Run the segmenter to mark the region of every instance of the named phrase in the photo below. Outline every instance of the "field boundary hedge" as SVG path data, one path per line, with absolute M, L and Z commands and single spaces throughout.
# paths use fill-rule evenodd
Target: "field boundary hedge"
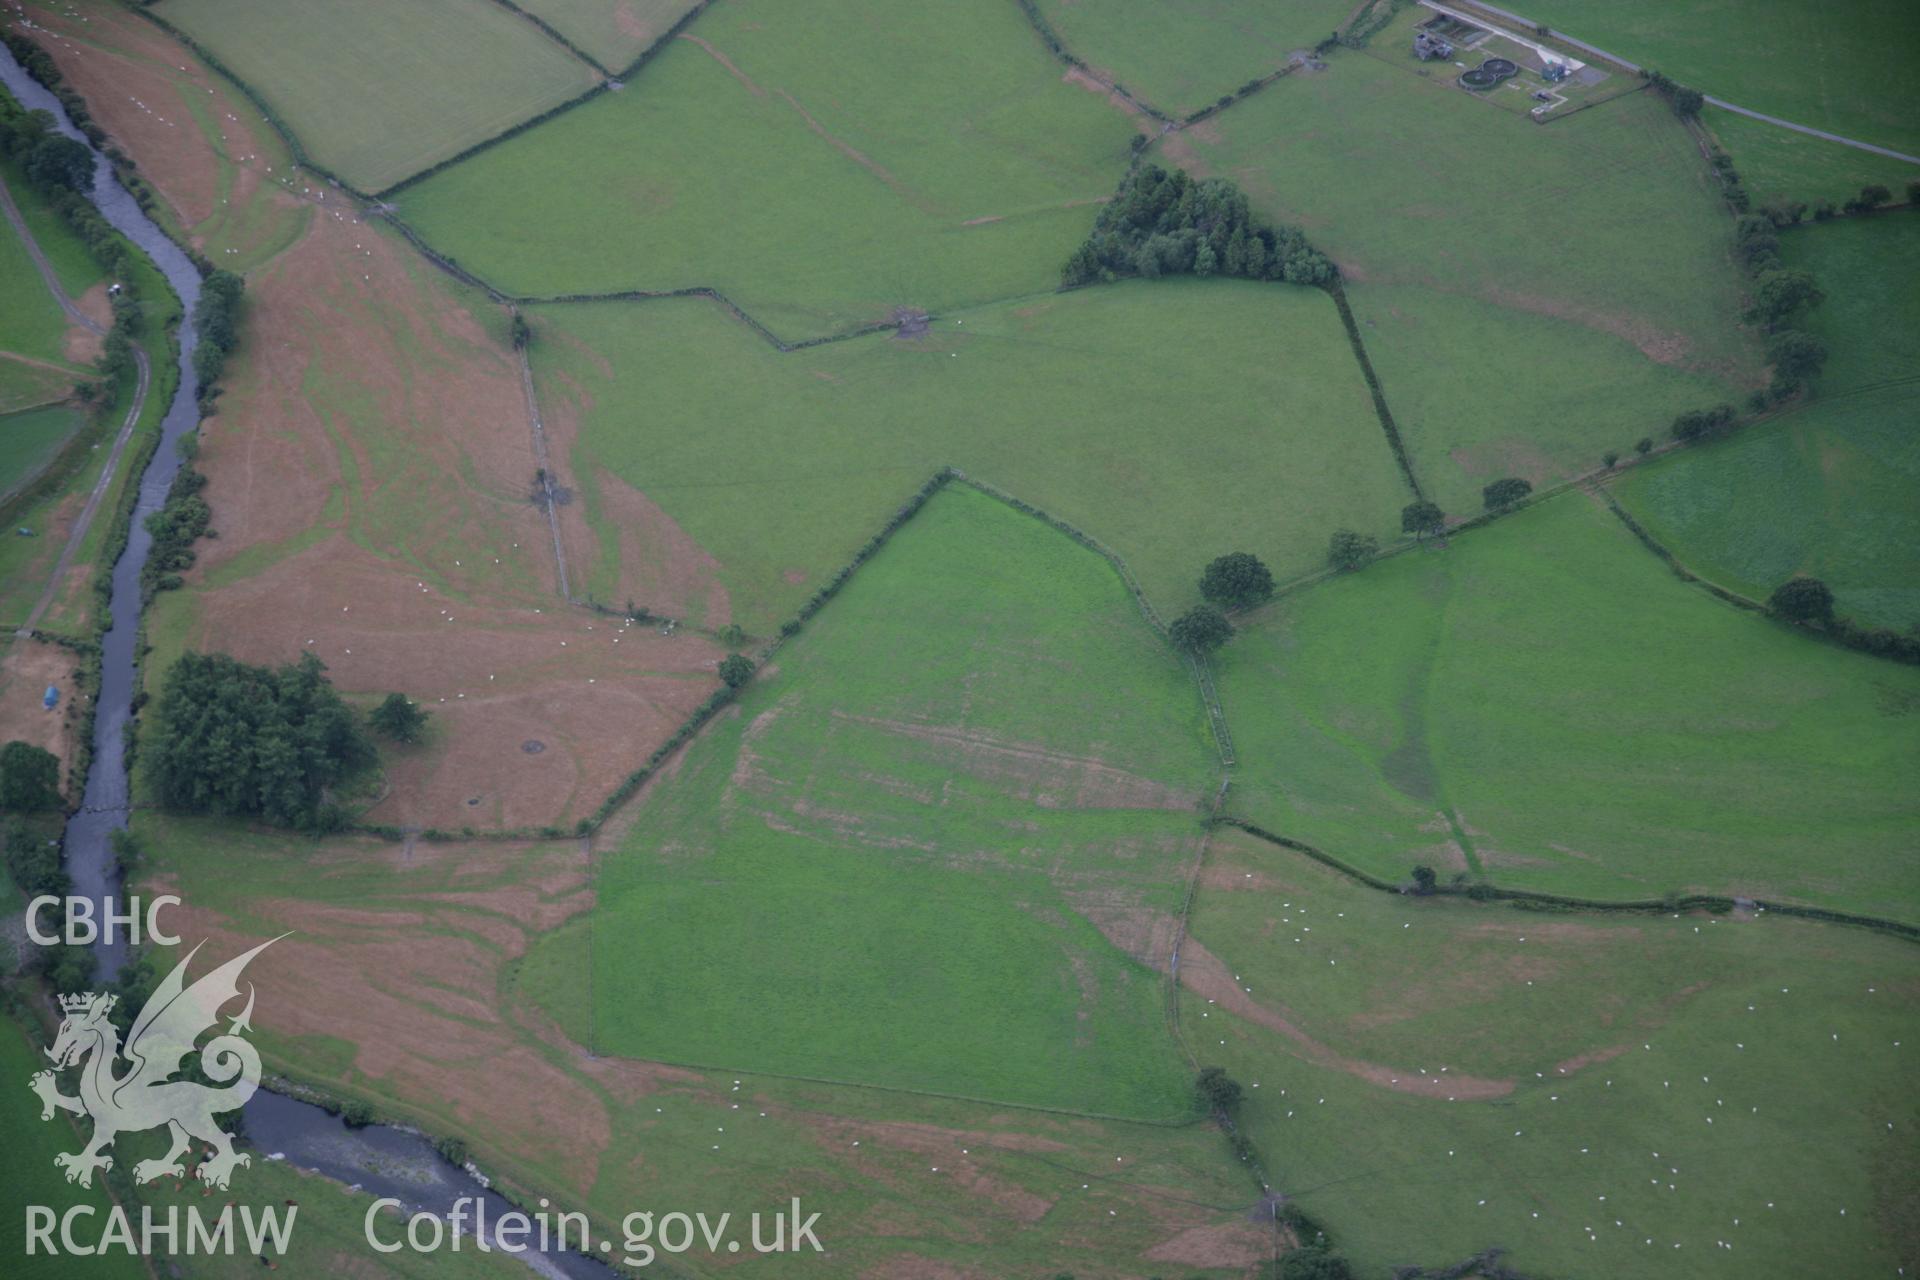
M 1063 39 L 1041 12 L 1034 0 L 1016 0 L 1038 38 L 1059 62 L 1101 84 L 1143 113 L 1161 122 L 1165 130 L 1180 127 L 1175 118 L 1147 101 L 1138 97 L 1117 81 L 1103 78 L 1068 47 Z
M 385 201 L 405 190 L 482 152 L 547 122 L 603 94 L 625 88 L 625 83 L 704 12 L 713 0 L 700 0 L 618 74 L 608 73 L 598 62 L 580 55 L 591 66 L 605 77 L 578 95 L 470 145 L 453 155 L 389 185 L 374 193 L 378 200 Z M 546 24 L 522 11 L 508 0 L 495 0 L 506 7 L 522 13 L 544 29 Z M 551 32 L 566 47 L 578 54 L 578 50 L 556 32 Z
M 1600 913 L 1671 914 L 1678 911 L 1703 910 L 1722 915 L 1737 909 L 1738 899 L 1727 895 L 1689 894 L 1650 899 L 1609 900 L 1504 888 L 1484 882 L 1467 886 L 1439 885 L 1429 896 L 1467 897 L 1477 901 L 1502 901 L 1537 908 L 1561 908 Z M 1370 888 L 1401 895 L 1414 896 L 1408 886 L 1383 879 L 1307 843 L 1277 834 L 1244 819 L 1223 815 L 1211 820 L 1217 825 L 1231 826 L 1259 839 L 1302 854 Z M 1920 944 L 1920 925 L 1843 911 L 1751 898 L 1756 911 L 1866 928 Z
M 954 468 L 948 468 L 950 475 L 972 488 L 1046 524 L 1104 558 L 1117 573 L 1151 628 L 1171 646 L 1172 642 L 1167 626 L 1146 596 L 1131 568 L 1121 557 L 1096 538 L 1068 522 L 989 484 Z M 1182 657 L 1194 679 L 1207 713 L 1222 764 L 1230 767 L 1236 762 L 1224 709 L 1219 700 L 1206 658 L 1183 652 Z
M 1419 482 L 1385 396 L 1377 373 L 1371 363 L 1340 278 L 1336 275 L 1324 288 L 1333 299 L 1373 402 L 1380 424 L 1409 489 L 1417 500 L 1426 501 L 1426 496 Z
M 1661 559 L 1677 577 L 1742 610 L 1783 622 L 1795 631 L 1848 650 L 1909 665 L 1920 664 L 1920 644 L 1890 628 L 1864 628 L 1841 616 L 1825 626 L 1806 625 L 1777 618 L 1769 605 L 1722 586 L 1694 572 L 1599 485 L 1589 486 L 1647 549 Z
M 495 4 L 529 22 L 551 40 L 564 48 L 578 59 L 592 68 L 603 77 L 610 77 L 612 73 L 596 59 L 575 44 L 543 18 L 523 8 L 512 0 L 492 0 Z

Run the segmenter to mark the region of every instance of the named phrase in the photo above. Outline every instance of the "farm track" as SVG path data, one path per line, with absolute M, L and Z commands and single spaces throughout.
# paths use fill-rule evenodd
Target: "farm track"
M 137 378 L 134 393 L 100 475 L 88 497 L 52 571 L 47 584 L 21 628 L 30 634 L 50 605 L 73 562 L 118 471 L 118 465 L 142 411 L 151 383 L 150 359 L 138 344 L 129 344 L 136 363 Z M 20 238 L 51 296 L 70 319 L 100 337 L 108 331 L 82 312 L 63 289 L 54 270 L 23 219 L 4 181 L 0 178 L 0 208 Z
M 534 387 L 531 368 L 525 345 L 516 348 L 522 386 L 527 404 L 532 434 L 536 464 L 539 470 L 543 506 L 552 541 L 561 597 L 570 604 L 576 603 L 570 588 L 568 565 L 556 510 L 556 494 L 548 452 L 544 424 Z

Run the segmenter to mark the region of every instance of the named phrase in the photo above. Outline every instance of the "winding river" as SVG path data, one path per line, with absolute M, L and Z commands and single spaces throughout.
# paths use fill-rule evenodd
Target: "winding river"
M 141 477 L 129 543 L 113 568 L 93 733 L 93 755 L 80 807 L 66 825 L 64 851 L 75 894 L 94 899 L 96 914 L 117 901 L 120 885 L 110 843 L 113 832 L 126 828 L 131 801 L 124 741 L 135 684 L 141 605 L 140 572 L 153 544 L 144 519 L 160 507 L 183 461 L 178 442 L 198 427 L 197 384 L 191 361 L 194 344 L 192 320 L 200 294 L 200 275 L 185 253 L 152 222 L 118 181 L 108 161 L 96 151 L 92 201 L 117 230 L 146 253 L 181 300 L 184 316 L 179 333 L 179 382 L 161 425 L 161 443 Z M 259 1151 L 380 1196 L 396 1197 L 410 1210 L 446 1215 L 460 1197 L 479 1197 L 493 1223 L 514 1207 L 443 1157 L 423 1134 L 382 1125 L 351 1129 L 319 1106 L 262 1088 L 243 1109 L 248 1140 Z M 26 108 L 50 111 L 64 134 L 86 143 L 54 95 L 27 74 L 9 50 L 0 45 L 0 81 Z M 604 1280 L 617 1274 L 598 1261 L 576 1253 L 521 1253 L 520 1258 L 544 1276 Z M 111 980 L 125 961 L 125 942 L 95 946 L 99 977 Z

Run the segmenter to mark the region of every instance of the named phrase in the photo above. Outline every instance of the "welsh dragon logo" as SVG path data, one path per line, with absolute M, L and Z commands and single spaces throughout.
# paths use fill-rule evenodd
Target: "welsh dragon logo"
M 60 998 L 64 1018 L 53 1046 L 45 1052 L 56 1066 L 33 1075 L 30 1085 L 43 1101 L 42 1121 L 51 1119 L 56 1109 L 92 1118 L 92 1138 L 81 1151 L 54 1157 L 68 1181 L 90 1186 L 94 1170 L 112 1167 L 110 1150 L 118 1134 L 167 1126 L 172 1144 L 164 1157 L 140 1161 L 134 1168 L 135 1181 L 142 1184 L 163 1176 L 185 1177 L 181 1158 L 196 1139 L 215 1152 L 197 1168 L 199 1178 L 224 1190 L 235 1167 L 250 1164 L 250 1156 L 234 1151 L 230 1137 L 215 1123 L 214 1116 L 240 1107 L 255 1093 L 262 1070 L 259 1055 L 239 1033 L 249 1030 L 255 995 L 248 982 L 246 1006 L 227 1029 L 198 1049 L 200 1070 L 214 1085 L 174 1079 L 202 1033 L 218 1024 L 220 1008 L 239 995 L 239 978 L 247 963 L 275 939 L 242 954 L 187 986 L 184 973 L 200 946 L 196 946 L 156 987 L 130 1029 L 124 1049 L 109 1015 L 118 997 L 89 992 Z M 77 1096 L 59 1093 L 56 1072 L 82 1063 Z M 121 1057 L 129 1064 L 124 1073 L 116 1073 Z

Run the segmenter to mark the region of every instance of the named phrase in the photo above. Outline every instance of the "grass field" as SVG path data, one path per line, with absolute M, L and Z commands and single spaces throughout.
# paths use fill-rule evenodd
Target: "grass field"
M 820 1232 L 836 1274 L 929 1259 L 1011 1275 L 1067 1267 L 1085 1275 L 1128 1274 L 1146 1256 L 1179 1277 L 1238 1275 L 1271 1244 L 1247 1212 L 1255 1192 L 1208 1129 L 1085 1119 L 892 1092 L 785 1081 L 736 1071 L 709 1075 L 587 1052 L 586 860 L 573 840 L 537 845 L 420 843 L 412 848 L 366 839 L 313 840 L 140 810 L 133 820 L 148 849 L 142 892 L 178 891 L 188 903 L 181 934 L 224 954 L 294 929 L 248 970 L 260 989 L 254 1037 L 270 1070 L 371 1102 L 384 1114 L 467 1141 L 480 1165 L 526 1201 L 546 1195 L 615 1226 L 629 1211 L 679 1206 L 740 1215 L 784 1204 L 793 1193 L 823 1215 Z M 333 1209 L 321 1204 L 311 1239 L 331 1248 Z M 303 1236 L 310 1205 L 327 1188 L 288 1191 L 301 1201 Z
M 60 401 L 67 396 L 75 381 L 74 374 L 56 365 L 32 363 L 0 353 L 0 416 Z
M 1840 650 L 1721 604 L 1675 577 L 1590 497 L 1573 492 L 1436 549 L 1401 556 L 1289 601 L 1223 651 L 1218 681 L 1241 761 L 1228 808 L 1260 824 L 1396 880 L 1426 862 L 1445 876 L 1482 873 L 1503 886 L 1623 900 L 1689 889 L 1794 901 L 1920 920 L 1920 879 L 1905 858 L 1917 812 L 1904 776 L 1920 742 L 1920 672 Z
M 66 363 L 63 341 L 70 323 L 45 287 L 23 243 L 7 222 L 0 221 L 0 351 L 22 355 L 39 361 Z M 17 202 L 29 197 L 24 185 L 16 182 L 14 172 L 6 172 L 7 186 Z
M 6 493 L 44 467 L 60 447 L 84 422 L 84 414 L 60 404 L 0 416 L 0 494 Z
M 533 295 L 712 286 L 726 293 L 786 339 L 798 339 L 885 319 L 897 305 L 941 310 L 1050 288 L 1124 168 L 1132 128 L 1100 95 L 1066 82 L 1015 6 L 994 0 L 899 8 L 878 24 L 853 0 L 827 0 L 804 9 L 750 0 L 714 7 L 627 86 L 404 192 L 399 208 L 432 243 L 506 292 Z
M 1913 498 L 1920 480 L 1920 387 L 1908 385 L 1827 397 L 1771 421 L 1625 477 L 1613 486 L 1618 499 L 1692 570 L 1721 585 L 1761 600 L 1795 573 L 1819 577 L 1835 591 L 1837 612 L 1864 624 L 1902 629 L 1920 622 L 1920 513 Z
M 520 0 L 520 8 L 541 18 L 615 74 L 620 73 L 679 20 L 698 0 Z
M 1279 6 L 1247 0 L 1176 0 L 1172 3 L 1151 3 L 1144 0 L 1040 0 L 1039 9 L 1070 51 L 1096 70 L 1174 117 L 1182 117 L 1287 64 L 1293 52 L 1314 47 L 1341 25 L 1355 8 L 1348 0 L 1296 0 Z
M 1225 550 L 1253 550 L 1283 576 L 1319 567 L 1329 533 L 1341 524 L 1386 536 L 1407 497 L 1331 302 L 1323 293 L 1286 286 L 1193 280 L 1127 283 L 943 317 L 928 336 L 911 342 L 876 336 L 781 355 L 705 301 L 551 307 L 536 312 L 535 373 L 550 422 L 581 419 L 567 483 L 580 489 L 600 547 L 586 582 L 602 600 L 657 599 L 636 577 L 663 554 L 656 543 L 634 548 L 610 512 L 615 491 L 636 487 L 715 560 L 735 618 L 752 631 L 769 633 L 870 535 L 905 496 L 942 465 L 952 464 L 1078 525 L 1126 556 L 1158 607 L 1178 611 L 1192 602 L 1200 566 Z
M 8 221 L 0 218 L 0 414 L 62 398 L 80 376 L 79 367 L 68 355 L 65 340 L 71 324 L 44 284 L 25 246 Z M 83 245 L 45 203 L 13 161 L 0 162 L 0 178 L 66 291 L 76 297 L 102 281 L 102 273 Z M 0 493 L 12 483 L 0 475 Z
M 46 585 L 72 527 L 107 458 L 113 433 L 118 431 L 131 400 L 135 374 L 124 373 L 112 414 L 80 428 L 95 435 L 95 447 L 63 455 L 61 475 L 5 516 L 8 535 L 0 539 L 0 622 L 18 625 L 24 619 Z M 77 637 L 84 632 L 98 601 L 89 584 L 105 547 L 114 509 L 134 477 L 132 463 L 143 437 L 157 430 L 177 380 L 177 367 L 168 329 L 178 319 L 178 304 L 164 280 L 143 256 L 133 264 L 134 283 L 147 311 L 139 341 L 148 354 L 154 372 L 152 386 L 109 493 L 92 524 L 40 625 L 51 631 Z M 34 537 L 23 537 L 12 532 L 22 527 L 34 530 Z
M 328 0 L 266 9 L 237 0 L 165 0 L 155 11 L 191 35 L 264 96 L 317 162 L 364 190 L 381 190 L 588 89 L 596 73 L 523 19 L 488 0 L 427 0 L 397 8 L 375 0 Z
M 1813 402 L 1707 448 L 1683 454 L 1618 482 L 1617 497 L 1699 574 L 1759 599 L 1796 572 L 1818 575 L 1836 591 L 1840 611 L 1866 623 L 1903 628 L 1920 622 L 1920 514 L 1913 497 L 1920 480 L 1920 390 L 1911 373 L 1920 366 L 1920 221 L 1897 213 L 1796 229 L 1784 241 L 1789 264 L 1813 272 L 1829 298 L 1805 323 L 1833 352 Z
M 1839 11 L 1813 0 L 1739 0 L 1677 7 L 1654 0 L 1530 0 L 1525 15 L 1642 65 L 1660 69 L 1681 82 L 1750 109 L 1911 154 L 1920 154 L 1920 87 L 1909 73 L 1909 54 L 1920 45 L 1920 10 L 1902 0 L 1858 0 Z
M 1907 1084 L 1916 1012 L 1911 945 L 1862 931 L 1769 918 L 1567 915 L 1377 893 L 1293 853 L 1229 830 L 1212 839 L 1181 970 L 1188 978 L 1181 1023 L 1196 1052 L 1250 1086 L 1241 1124 L 1266 1158 L 1279 1190 L 1324 1224 L 1363 1275 L 1384 1275 L 1396 1264 L 1448 1265 L 1496 1243 L 1512 1251 L 1508 1263 L 1527 1276 L 1800 1277 L 1817 1249 L 1823 1274 L 1890 1275 L 1913 1259 L 1916 1108 Z
M 58 215 L 41 198 L 16 164 L 9 160 L 0 163 L 0 171 L 17 208 L 68 295 L 77 298 L 106 277 L 85 246 Z M 6 294 L 9 305 L 29 305 L 31 296 L 47 297 L 43 283 L 8 224 L 0 224 L 8 248 L 0 251 L 9 255 L 10 265 L 5 268 L 9 286 Z M 28 298 L 21 299 L 16 291 L 25 290 Z
M 1522 476 L 1538 487 L 1599 468 L 1607 451 L 1631 458 L 1633 442 L 1646 435 L 1664 441 L 1667 426 L 1678 412 L 1740 398 L 1741 388 L 1710 375 L 1659 363 L 1619 336 L 1597 333 L 1570 320 L 1527 314 L 1473 297 L 1414 286 L 1360 284 L 1348 289 L 1350 305 L 1417 474 L 1433 499 L 1452 515 L 1472 515 L 1482 510 L 1482 486 L 1502 476 Z
M 1816 138 L 1709 106 L 1701 118 L 1730 156 L 1757 206 L 1776 200 L 1803 201 L 1813 208 L 1828 202 L 1839 208 L 1868 184 L 1886 185 L 1896 200 L 1904 200 L 1906 183 L 1920 177 L 1920 166 Z
M 1269 216 L 1299 225 L 1338 262 L 1351 282 L 1423 286 L 1499 304 L 1521 314 L 1570 321 L 1630 342 L 1655 361 L 1723 377 L 1751 377 L 1756 368 L 1750 340 L 1737 329 L 1740 278 L 1730 260 L 1730 225 L 1696 148 L 1665 105 L 1649 93 L 1634 93 L 1544 127 L 1473 97 L 1400 46 L 1375 43 L 1362 52 L 1335 51 L 1325 72 L 1291 76 L 1199 128 L 1163 143 L 1170 157 L 1201 172 L 1234 178 Z
M 1161 982 L 1155 970 L 1199 837 L 1197 810 L 1212 776 L 1201 706 L 1181 664 L 1145 623 L 1115 574 L 1096 554 L 995 500 L 963 488 L 936 497 L 748 692 L 738 713 L 707 732 L 600 867 L 594 934 L 594 1047 L 599 1051 L 1152 1119 L 1176 1118 L 1187 1108 L 1184 1072 L 1165 1033 Z
M 63 1113 L 43 1123 L 39 1098 L 25 1086 L 30 1076 L 50 1065 L 11 1017 L 0 1017 L 0 1074 L 11 1086 L 0 1092 L 0 1128 L 7 1136 L 7 1158 L 0 1162 L 0 1256 L 6 1259 L 6 1275 L 24 1280 L 51 1280 L 55 1277 L 109 1277 L 113 1280 L 138 1280 L 148 1274 L 139 1260 L 121 1253 L 85 1258 L 25 1256 L 26 1205 L 44 1205 L 59 1213 L 74 1205 L 91 1205 L 95 1211 L 93 1218 L 79 1220 L 83 1237 L 88 1223 L 101 1227 L 111 1201 L 97 1180 L 90 1190 L 68 1183 L 53 1162 L 56 1153 L 80 1150 L 82 1139 Z

